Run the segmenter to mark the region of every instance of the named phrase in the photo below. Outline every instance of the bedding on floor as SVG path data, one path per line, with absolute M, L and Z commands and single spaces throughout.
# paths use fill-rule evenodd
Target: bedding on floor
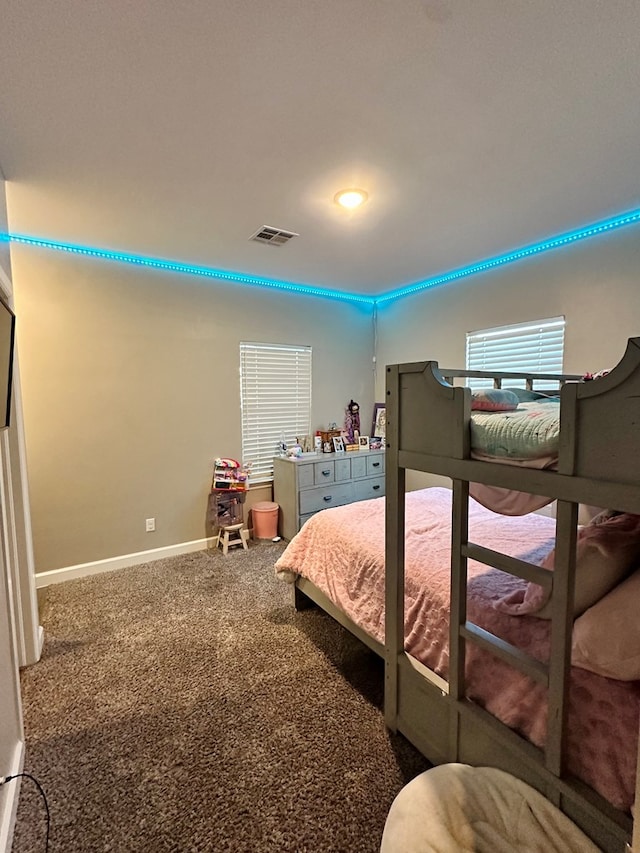
M 313 516 L 292 540 L 275 566 L 279 576 L 292 583 L 299 573 L 318 587 L 354 622 L 380 642 L 384 642 L 384 600 L 385 500 L 375 499 L 323 511 Z M 640 683 L 605 678 L 574 666 L 571 671 L 568 748 L 569 771 L 598 791 L 617 808 L 630 810 L 634 795 L 640 692 Z M 447 677 L 450 579 L 451 491 L 436 487 L 406 494 L 405 650 L 442 677 Z M 539 747 L 544 745 L 547 720 L 546 689 L 488 653 L 469 643 L 466 662 L 467 695 Z M 470 560 L 468 566 L 468 619 L 542 661 L 548 660 L 550 644 L 550 621 L 528 615 L 514 616 L 500 610 L 499 603 L 527 584 L 518 578 Z M 475 543 L 539 565 L 554 547 L 555 520 L 536 515 L 513 517 L 497 515 L 470 500 L 469 539 Z

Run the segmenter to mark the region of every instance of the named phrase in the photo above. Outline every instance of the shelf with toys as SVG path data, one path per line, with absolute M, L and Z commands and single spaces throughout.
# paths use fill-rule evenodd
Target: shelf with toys
M 212 490 L 226 490 L 243 491 L 247 489 L 249 475 L 246 466 L 244 467 L 235 459 L 219 457 L 215 459 L 212 486 Z
M 243 466 L 235 459 L 219 457 L 214 460 L 214 467 L 209 504 L 209 517 L 214 533 L 217 534 L 220 529 L 243 523 L 243 505 L 245 501 L 249 477 L 248 466 Z

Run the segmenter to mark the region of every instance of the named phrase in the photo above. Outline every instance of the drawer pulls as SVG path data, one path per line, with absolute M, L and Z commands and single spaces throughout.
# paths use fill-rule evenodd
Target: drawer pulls
M 372 467 L 379 467 L 381 463 L 379 462 L 372 462 Z
M 329 502 L 332 500 L 332 496 L 330 495 L 326 496 L 323 496 L 323 501 L 325 502 Z
M 331 473 L 332 472 L 328 469 L 326 469 L 322 471 L 322 475 L 325 476 L 329 476 Z
M 373 490 L 378 490 L 380 489 L 380 485 L 378 484 L 373 486 Z

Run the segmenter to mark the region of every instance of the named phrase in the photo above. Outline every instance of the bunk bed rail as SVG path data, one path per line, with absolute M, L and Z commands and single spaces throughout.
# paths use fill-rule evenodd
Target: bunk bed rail
M 577 504 L 583 502 L 640 514 L 640 455 L 637 450 L 640 421 L 640 338 L 630 339 L 623 360 L 606 376 L 593 382 L 575 382 L 578 377 L 449 370 L 440 370 L 434 361 L 387 366 L 386 602 L 385 653 L 386 676 L 385 715 L 388 727 L 400 730 L 434 762 L 457 761 L 495 765 L 529 782 L 563 810 L 605 850 L 624 851 L 632 830 L 631 818 L 615 810 L 595 792 L 565 775 L 565 751 L 576 557 Z M 540 568 L 493 552 L 468 541 L 469 483 L 476 481 L 557 499 L 556 556 L 552 582 L 551 653 L 548 665 L 540 664 L 467 620 L 467 561 L 470 557 L 539 584 Z M 404 542 L 406 473 L 407 469 L 446 475 L 453 480 L 449 673 L 448 689 L 442 689 L 435 679 L 422 675 L 404 651 Z M 524 378 L 530 388 L 536 380 L 557 380 L 560 386 L 560 445 L 557 471 L 527 469 L 471 459 L 470 439 L 471 393 L 468 388 L 451 384 L 455 378 L 488 375 L 498 388 L 503 379 Z M 548 687 L 548 729 L 545 750 L 538 750 L 465 697 L 465 643 L 476 642 Z

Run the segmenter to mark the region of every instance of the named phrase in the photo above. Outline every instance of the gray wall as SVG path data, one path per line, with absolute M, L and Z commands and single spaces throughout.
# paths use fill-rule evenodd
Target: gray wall
M 313 345 L 313 427 L 343 420 L 345 403 L 352 397 L 360 402 L 364 425 L 368 423 L 374 397 L 371 318 L 368 309 L 332 301 L 135 268 L 14 245 L 12 253 L 37 572 L 195 540 L 206 536 L 205 508 L 213 458 L 218 455 L 241 456 L 238 363 L 238 345 L 241 340 Z M 618 362 L 628 336 L 640 333 L 640 240 L 634 227 L 397 301 L 381 309 L 378 318 L 378 366 L 375 399 L 384 400 L 384 364 L 435 357 L 445 366 L 464 366 L 466 330 L 562 314 L 567 318 L 565 371 L 597 370 Z M 144 518 L 155 516 L 158 530 L 151 535 L 144 532 Z
M 377 398 L 384 399 L 384 364 L 436 359 L 442 367 L 465 367 L 465 332 L 506 324 L 562 315 L 566 317 L 564 371 L 570 373 L 593 372 L 616 365 L 624 352 L 628 337 L 640 336 L 640 229 L 635 225 L 625 229 L 446 285 L 398 301 L 380 309 L 378 329 L 378 361 Z M 407 480 L 410 488 L 444 481 L 412 473 Z
M 625 229 L 474 276 L 393 302 L 379 311 L 378 342 L 378 397 L 384 391 L 384 364 L 433 359 L 450 368 L 465 366 L 465 335 L 467 331 L 561 315 L 566 317 L 564 371 L 572 373 L 594 371 L 617 363 L 624 351 L 628 337 L 640 335 L 640 227 L 631 226 Z
M 36 568 L 40 572 L 200 539 L 206 535 L 205 510 L 215 456 L 241 457 L 239 377 L 239 341 L 305 344 L 313 346 L 313 428 L 319 428 L 334 420 L 341 425 L 349 398 L 358 399 L 368 420 L 373 404 L 373 340 L 370 308 L 322 299 L 142 269 L 13 245 L 12 252 Z M 145 533 L 146 517 L 156 518 L 156 533 Z

